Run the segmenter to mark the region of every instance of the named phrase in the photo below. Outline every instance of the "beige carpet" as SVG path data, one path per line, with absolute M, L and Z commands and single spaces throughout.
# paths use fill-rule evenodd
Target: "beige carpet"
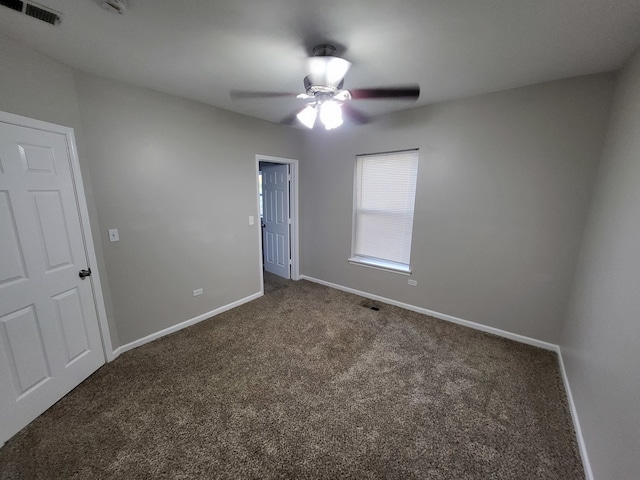
M 194 326 L 124 354 L 101 369 L 16 436 L 0 450 L 0 479 L 95 479 L 292 478 L 479 479 L 584 479 L 555 354 L 379 303 L 379 312 L 361 306 L 365 299 L 308 282 L 284 282 L 267 275 L 266 296 Z

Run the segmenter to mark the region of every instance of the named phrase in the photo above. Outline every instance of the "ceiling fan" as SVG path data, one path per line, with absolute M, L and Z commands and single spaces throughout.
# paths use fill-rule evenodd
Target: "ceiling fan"
M 420 87 L 416 85 L 401 87 L 391 87 L 356 89 L 343 89 L 344 78 L 352 63 L 337 56 L 335 47 L 327 44 L 317 45 L 313 50 L 313 55 L 308 60 L 308 69 L 309 73 L 304 79 L 305 93 L 247 91 L 231 90 L 231 98 L 236 99 L 289 97 L 308 101 L 303 109 L 283 119 L 281 123 L 292 124 L 297 120 L 310 129 L 314 127 L 318 116 L 326 129 L 330 130 L 339 127 L 343 122 L 343 114 L 356 123 L 361 124 L 368 122 L 368 117 L 349 103 L 353 100 L 376 99 L 407 100 L 417 100 L 420 94 Z

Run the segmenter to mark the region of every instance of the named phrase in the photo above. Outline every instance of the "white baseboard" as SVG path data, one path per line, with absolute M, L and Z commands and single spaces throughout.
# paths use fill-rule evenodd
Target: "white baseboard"
M 354 289 L 329 282 L 304 275 L 301 275 L 300 279 L 303 279 L 367 298 L 389 304 L 420 313 L 477 330 L 489 333 L 516 341 L 522 343 L 558 352 L 560 347 L 554 344 L 529 337 L 470 321 L 409 304 Z
M 113 355 L 114 359 L 121 354 L 132 349 L 140 346 L 162 337 L 180 330 L 222 313 L 238 306 L 256 299 L 264 295 L 262 291 L 256 293 L 203 314 L 193 318 L 184 321 L 134 341 L 121 346 L 113 351 Z
M 585 477 L 586 480 L 594 480 L 594 478 L 588 457 L 586 446 L 581 429 L 578 415 L 567 374 L 565 368 L 561 348 L 558 346 L 558 355 L 560 368 L 565 389 L 570 410 L 573 422 L 579 449 L 584 469 Z

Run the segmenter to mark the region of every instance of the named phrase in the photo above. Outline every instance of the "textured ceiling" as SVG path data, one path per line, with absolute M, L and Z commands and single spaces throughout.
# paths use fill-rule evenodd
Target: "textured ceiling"
M 640 0 L 315 0 L 130 0 L 128 13 L 116 16 L 100 8 L 97 0 L 42 0 L 38 2 L 63 13 L 62 24 L 56 28 L 0 6 L 0 31 L 64 63 L 84 71 L 137 84 L 275 122 L 290 114 L 301 102 L 294 99 L 276 99 L 231 101 L 229 91 L 233 89 L 268 90 L 302 92 L 306 58 L 316 43 L 334 43 L 340 55 L 354 63 L 345 81 L 345 89 L 418 83 L 422 90 L 418 105 L 568 77 L 618 69 L 640 44 Z M 357 107 L 370 115 L 417 106 L 412 101 L 357 101 Z

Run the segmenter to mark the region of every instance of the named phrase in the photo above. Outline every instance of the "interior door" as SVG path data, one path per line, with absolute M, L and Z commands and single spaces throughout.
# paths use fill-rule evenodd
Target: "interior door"
M 90 276 L 79 277 L 79 271 L 88 269 L 79 211 L 71 166 L 71 152 L 76 147 L 68 144 L 69 137 L 62 134 L 0 122 L 0 445 L 7 440 L 57 401 L 105 362 Z
M 264 226 L 263 239 L 263 258 L 265 270 L 285 278 L 290 279 L 290 216 L 289 179 L 288 164 L 265 166 L 261 167 L 263 183 L 263 222 Z

